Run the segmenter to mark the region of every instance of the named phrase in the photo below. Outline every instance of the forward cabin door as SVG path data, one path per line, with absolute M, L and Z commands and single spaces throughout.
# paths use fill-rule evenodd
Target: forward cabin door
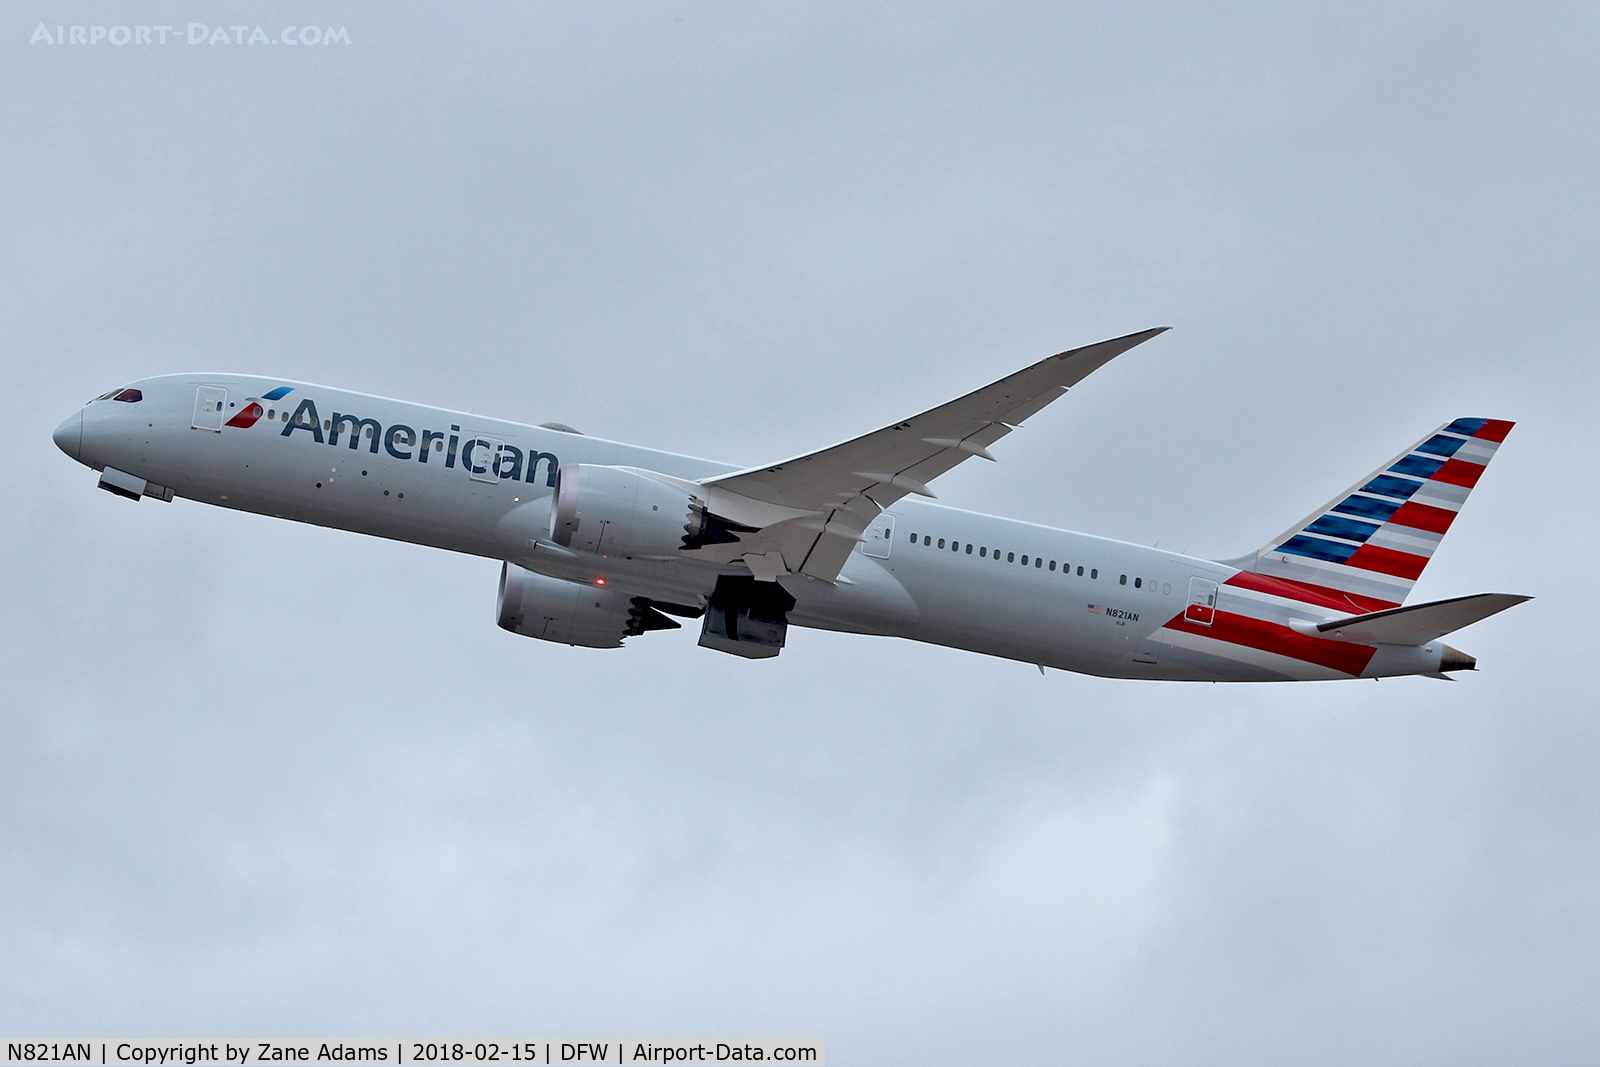
M 220 433 L 223 426 L 227 401 L 227 389 L 199 385 L 192 420 L 192 428 Z
M 1200 577 L 1191 577 L 1189 601 L 1184 616 L 1187 621 L 1200 625 L 1209 626 L 1213 624 L 1218 591 L 1218 582 Z

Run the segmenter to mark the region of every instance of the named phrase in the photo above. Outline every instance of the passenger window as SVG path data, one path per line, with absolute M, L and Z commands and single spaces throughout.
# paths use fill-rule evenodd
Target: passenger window
M 1137 577 L 1134 580 L 1134 586 L 1137 590 L 1142 587 L 1142 579 Z
M 1052 573 L 1056 570 L 1057 565 L 1056 561 L 1052 560 L 1049 564 L 1049 569 Z
M 1084 576 L 1084 567 L 1080 565 L 1077 567 L 1076 572 L 1077 576 Z
M 939 538 L 937 547 L 941 549 L 945 547 L 945 539 Z
M 1007 552 L 1007 562 L 1015 562 L 1015 552 Z
M 952 551 L 960 551 L 960 542 L 952 541 L 951 545 Z
M 1090 575 L 1091 579 L 1098 579 L 1098 569 L 1091 569 Z
M 276 420 L 276 413 L 275 409 L 269 409 L 267 413 L 267 418 L 270 420 Z
M 918 535 L 915 533 L 911 533 L 909 536 L 910 543 L 914 544 L 918 543 Z
M 1037 568 L 1041 567 L 1043 563 L 1042 557 L 1035 557 L 1034 566 Z
M 973 550 L 973 546 L 970 542 L 966 545 L 965 552 L 967 554 L 972 554 Z
M 980 547 L 979 552 L 980 557 L 987 557 L 987 549 L 985 545 L 984 547 Z
M 1127 585 L 1127 574 L 1120 575 L 1119 584 L 1123 585 Z
M 1021 557 L 1021 565 L 1026 566 L 1028 562 L 1029 557 L 1025 554 Z

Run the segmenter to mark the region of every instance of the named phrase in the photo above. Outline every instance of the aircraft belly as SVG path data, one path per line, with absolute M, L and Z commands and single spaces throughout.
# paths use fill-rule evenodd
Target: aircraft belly
M 1062 669 L 1107 676 L 1160 677 L 1166 672 L 1155 665 L 1134 663 L 1134 655 L 1156 620 L 1164 619 L 1174 598 L 1161 594 L 1155 578 L 1170 554 L 1097 538 L 981 516 L 922 513 L 926 505 L 901 505 L 897 526 L 906 530 L 938 528 L 955 537 L 951 550 L 900 540 L 888 565 L 919 607 L 916 623 L 903 637 Z M 969 542 L 1005 545 L 1006 559 L 964 551 Z M 1024 547 L 1035 560 L 1041 553 L 1048 567 L 1022 563 Z M 1080 561 L 1096 574 L 1077 575 L 1075 564 Z
M 1167 676 L 1183 680 L 1258 681 L 1349 679 L 1352 675 L 1336 669 L 1268 650 L 1250 647 L 1211 636 L 1182 631 L 1163 630 L 1158 637 L 1162 644 L 1161 663 L 1173 673 Z
M 426 472 L 370 457 L 293 456 L 264 462 L 259 452 L 231 456 L 220 452 L 169 476 L 179 496 L 206 503 L 323 526 L 473 554 L 501 558 L 493 528 L 506 507 L 495 487 L 445 483 Z M 324 465 L 305 462 L 312 459 L 331 460 Z
M 1053 587 L 1040 588 L 1035 576 L 1001 570 L 989 582 L 924 580 L 912 586 L 919 609 L 918 623 L 909 635 L 922 641 L 1074 671 L 1100 673 L 1110 666 L 1120 641 L 1112 635 L 1097 632 L 1071 612 L 1063 591 Z
M 842 582 L 829 583 L 793 574 L 779 580 L 797 602 L 790 613 L 790 621 L 796 625 L 840 631 L 893 636 L 910 636 L 915 630 L 920 613 L 919 606 L 893 574 L 892 568 L 853 552 L 841 573 Z

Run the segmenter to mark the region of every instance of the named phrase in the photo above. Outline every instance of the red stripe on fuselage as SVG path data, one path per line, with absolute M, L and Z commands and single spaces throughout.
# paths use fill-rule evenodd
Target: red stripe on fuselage
M 1497 442 L 1503 442 L 1515 423 L 1510 421 L 1500 420 L 1489 420 L 1473 435 L 1475 438 Z
M 1348 566 L 1414 580 L 1420 575 L 1428 562 L 1428 558 L 1364 543 L 1344 564 Z
M 1410 501 L 1404 504 L 1389 518 L 1388 522 L 1407 527 L 1442 534 L 1446 533 L 1458 512 Z
M 1474 486 L 1485 470 L 1485 466 L 1452 458 L 1432 475 L 1432 479 L 1447 483 L 1470 488 Z
M 1400 606 L 1395 602 L 1389 602 L 1373 597 L 1361 596 L 1335 589 L 1288 579 L 1241 571 L 1229 578 L 1224 584 L 1269 594 L 1345 613 L 1364 614 Z
M 1279 624 L 1218 610 L 1211 626 L 1198 625 L 1187 620 L 1180 614 L 1165 624 L 1166 628 L 1251 648 L 1318 665 L 1353 676 L 1359 676 L 1375 654 L 1376 647 L 1313 637 L 1298 633 Z

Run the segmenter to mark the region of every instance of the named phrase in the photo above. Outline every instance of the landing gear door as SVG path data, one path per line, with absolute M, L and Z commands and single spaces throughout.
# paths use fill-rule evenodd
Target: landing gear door
M 885 514 L 879 516 L 865 531 L 866 540 L 863 544 L 862 549 L 864 555 L 876 558 L 889 558 L 893 539 L 894 520 L 892 516 Z
M 223 425 L 227 403 L 227 390 L 219 387 L 198 386 L 191 428 L 220 433 Z
M 1188 605 L 1185 612 L 1185 620 L 1199 625 L 1208 626 L 1213 624 L 1219 585 L 1214 581 L 1198 577 L 1192 577 Z

